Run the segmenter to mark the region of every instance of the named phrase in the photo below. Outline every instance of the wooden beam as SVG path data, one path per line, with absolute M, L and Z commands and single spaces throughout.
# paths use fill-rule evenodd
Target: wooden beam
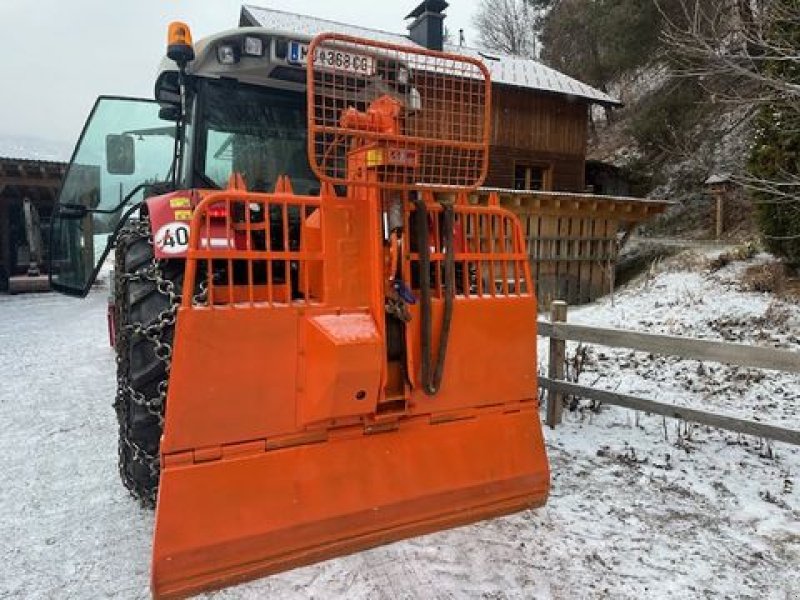
M 657 354 L 676 356 L 689 359 L 706 360 L 748 367 L 800 373 L 800 353 L 772 348 L 665 335 L 595 327 L 573 324 L 538 321 L 539 335 L 602 345 L 612 347 L 627 348 Z
M 539 377 L 539 386 L 551 393 L 556 392 L 593 399 L 606 404 L 693 422 L 716 428 L 778 441 L 794 445 L 800 445 L 800 430 L 793 430 L 754 421 L 731 417 L 620 393 L 596 389 L 580 385 L 543 377 Z
M 649 216 L 633 213 L 620 213 L 605 209 L 601 207 L 597 208 L 588 208 L 585 210 L 562 207 L 561 210 L 546 206 L 536 209 L 530 206 L 524 205 L 520 207 L 508 208 L 517 215 L 544 216 L 578 218 L 588 217 L 600 219 L 611 219 L 626 222 L 637 223 L 647 219 Z
M 0 268 L 10 275 L 11 270 L 9 257 L 10 253 L 10 226 L 8 214 L 10 202 L 5 202 L 0 199 Z
M 11 176 L 0 176 L 0 185 L 9 186 L 19 186 L 41 188 L 58 188 L 61 184 L 61 178 L 52 177 L 48 178 L 42 178 Z
M 565 342 L 551 337 L 549 347 L 548 376 L 553 379 L 560 379 L 564 377 L 565 359 Z M 563 395 L 556 390 L 549 390 L 547 396 L 546 419 L 547 425 L 553 429 L 562 422 L 563 400 Z M 567 302 L 557 300 L 551 303 L 551 318 L 554 322 L 567 320 Z

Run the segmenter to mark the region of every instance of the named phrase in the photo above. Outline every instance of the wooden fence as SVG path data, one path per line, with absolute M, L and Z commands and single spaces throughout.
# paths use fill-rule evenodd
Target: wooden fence
M 593 399 L 602 403 L 694 422 L 717 428 L 779 441 L 800 446 L 800 431 L 722 415 L 630 395 L 592 388 L 563 380 L 567 340 L 624 348 L 652 353 L 699 360 L 706 360 L 740 366 L 775 370 L 800 374 L 800 353 L 786 350 L 631 331 L 596 327 L 566 323 L 567 307 L 566 302 L 556 301 L 551 304 L 551 321 L 538 321 L 538 335 L 550 338 L 548 377 L 539 377 L 539 386 L 547 391 L 546 422 L 552 429 L 561 422 L 564 395 L 573 395 Z

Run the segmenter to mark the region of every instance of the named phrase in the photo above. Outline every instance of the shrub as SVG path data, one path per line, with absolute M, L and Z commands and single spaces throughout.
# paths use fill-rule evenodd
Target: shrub
M 783 294 L 786 289 L 788 274 L 786 266 L 779 262 L 772 262 L 770 263 L 750 266 L 744 272 L 741 279 L 743 287 L 748 291 L 778 294 Z
M 721 269 L 733 262 L 747 260 L 755 256 L 757 250 L 754 244 L 748 243 L 736 247 L 726 252 L 722 253 L 710 262 L 709 267 L 711 271 L 716 271 Z M 753 269 L 755 267 L 751 267 L 747 270 Z M 760 268 L 761 265 L 754 266 Z

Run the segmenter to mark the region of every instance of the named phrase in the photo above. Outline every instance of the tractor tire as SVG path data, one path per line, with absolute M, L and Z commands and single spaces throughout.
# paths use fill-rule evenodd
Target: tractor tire
M 119 233 L 116 244 L 114 288 L 115 308 L 115 346 L 117 358 L 117 392 L 115 406 L 119 424 L 119 471 L 123 484 L 144 507 L 155 507 L 160 471 L 159 448 L 163 422 L 175 324 L 182 289 L 184 260 L 155 260 L 149 220 L 145 218 L 128 222 Z

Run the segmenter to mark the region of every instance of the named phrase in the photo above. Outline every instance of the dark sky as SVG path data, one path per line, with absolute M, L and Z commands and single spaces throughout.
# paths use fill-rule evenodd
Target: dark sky
M 165 48 L 167 24 L 174 19 L 189 23 L 195 40 L 238 25 L 241 0 L 0 0 L 0 136 L 28 136 L 70 143 L 75 140 L 96 97 L 100 94 L 151 97 L 155 72 Z M 295 0 L 290 3 L 271 0 L 250 0 L 250 4 L 316 16 L 401 33 L 405 32 L 404 16 L 416 6 L 419 0 Z M 470 22 L 480 0 L 450 0 L 446 23 L 453 33 L 464 27 L 470 45 L 476 41 Z

